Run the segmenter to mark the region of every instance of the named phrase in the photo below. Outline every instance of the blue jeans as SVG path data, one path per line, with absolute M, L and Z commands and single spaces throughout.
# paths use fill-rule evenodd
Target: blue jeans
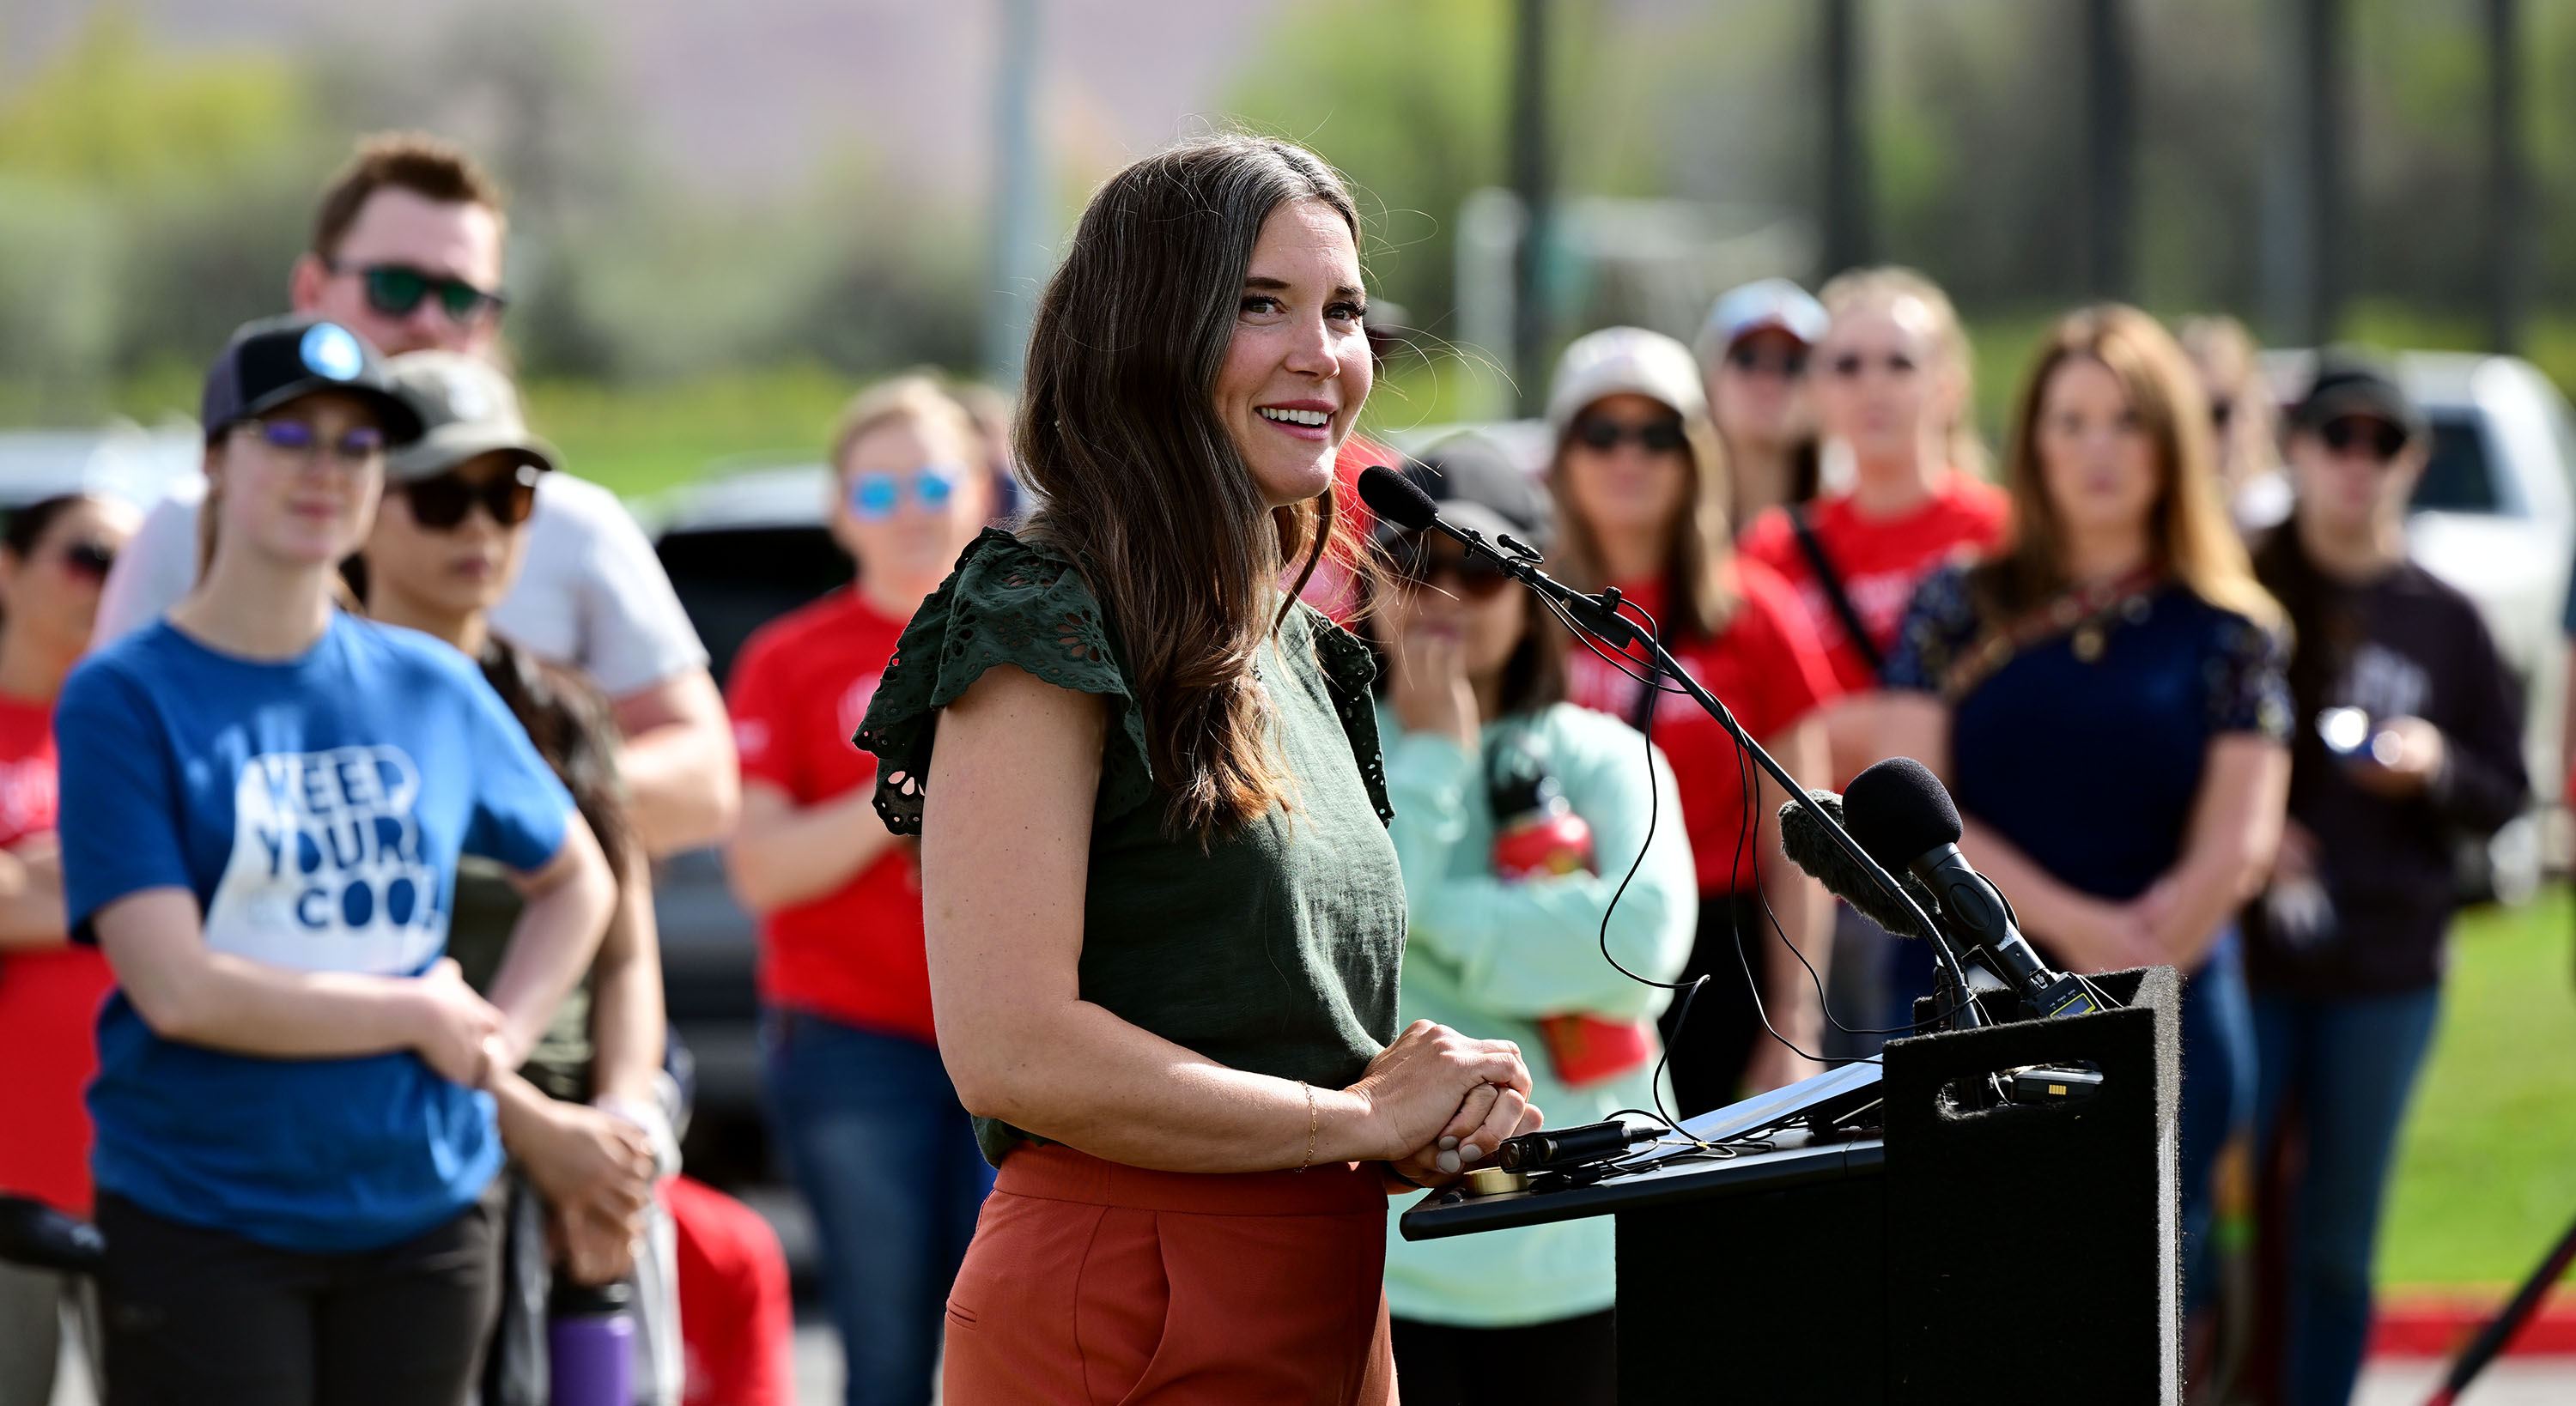
M 934 1046 L 792 1010 L 767 1011 L 762 1031 L 768 1104 L 774 1132 L 817 1222 L 829 1302 L 844 1352 L 847 1406 L 924 1406 L 932 1399 L 946 1300 L 993 1178 Z
M 2179 1114 L 2179 1166 L 2184 1308 L 2187 1313 L 2205 1302 L 2217 1283 L 2210 1234 L 2214 1216 L 2214 1166 L 2228 1141 L 2252 1122 L 2256 1097 L 2256 1040 L 2238 933 L 2232 924 L 2224 929 L 2202 965 L 2184 980 L 2179 1015 L 2182 1080 Z
M 2437 1022 L 2439 987 L 2371 998 L 2313 999 L 2263 992 L 2253 1000 L 2261 1070 L 2257 1117 L 2268 1161 L 2288 1107 L 2299 1108 L 2307 1152 L 2286 1206 L 2288 1262 L 2280 1400 L 2290 1406 L 2348 1402 L 2363 1358 L 2371 1312 L 2371 1273 L 2384 1190 L 2405 1108 Z

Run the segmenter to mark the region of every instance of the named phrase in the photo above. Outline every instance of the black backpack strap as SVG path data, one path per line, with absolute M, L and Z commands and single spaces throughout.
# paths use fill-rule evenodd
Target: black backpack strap
M 1809 523 L 1803 505 L 1792 504 L 1785 508 L 1795 539 L 1844 631 L 1874 676 L 1882 669 L 1883 657 L 1850 599 L 1840 576 Z

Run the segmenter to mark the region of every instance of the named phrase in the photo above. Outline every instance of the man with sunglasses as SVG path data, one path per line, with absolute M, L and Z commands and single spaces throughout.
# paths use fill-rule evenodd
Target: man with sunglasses
M 648 541 L 612 492 L 567 474 L 551 473 L 536 492 L 526 567 L 516 588 L 493 611 L 494 627 L 543 657 L 579 670 L 609 698 L 625 741 L 618 760 L 646 843 L 656 857 L 713 843 L 730 828 L 739 799 L 729 725 L 703 649 Z M 293 266 L 288 292 L 295 311 L 348 327 L 389 357 L 433 349 L 499 361 L 506 220 L 500 188 L 461 147 L 414 133 L 367 136 L 321 198 L 310 247 Z M 170 496 L 153 509 L 102 598 L 96 637 L 100 645 L 157 618 L 194 586 L 199 487 Z
M 1713 303 L 1696 345 L 1713 421 L 1727 449 L 1731 482 L 1730 521 L 1739 532 L 1772 505 L 1809 501 L 1818 491 L 1818 452 L 1805 375 L 1808 358 L 1828 327 L 1828 314 L 1817 300 L 1789 279 L 1769 278 L 1735 287 Z
M 2245 962 L 2258 1056 L 2257 1133 L 2283 1191 L 2280 1216 L 2260 1229 L 2285 1269 L 2275 1317 L 2257 1330 L 2280 1377 L 2263 1386 L 2287 1406 L 2347 1401 L 2366 1346 L 2377 1224 L 2409 1098 L 2438 1021 L 2447 932 L 2456 906 L 2455 844 L 2484 840 L 2522 811 L 2527 799 L 2520 692 L 2472 601 L 2407 558 L 2409 500 L 2429 461 L 2430 429 L 2420 409 L 2382 368 L 2330 353 L 2291 418 L 2286 455 L 2296 492 L 2292 514 L 2256 551 L 2257 575 L 2288 615 L 2293 723 L 2287 820 L 2265 896 L 2245 909 Z M 2302 1156 L 2283 1158 L 2284 1132 L 2295 1124 Z

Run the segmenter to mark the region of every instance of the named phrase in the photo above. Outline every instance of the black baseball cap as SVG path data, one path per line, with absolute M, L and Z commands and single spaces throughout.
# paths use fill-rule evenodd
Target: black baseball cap
M 1552 540 L 1553 514 L 1546 492 L 1496 445 L 1473 432 L 1444 440 L 1416 459 L 1408 459 L 1398 472 L 1432 498 L 1441 516 L 1458 527 L 1480 531 L 1490 538 L 1503 532 L 1544 553 Z M 1403 535 L 1393 524 L 1381 522 L 1376 532 L 1381 542 Z
M 2370 361 L 2342 354 L 2330 354 L 2320 361 L 2317 374 L 2309 389 L 2290 415 L 2294 430 L 2315 431 L 2337 419 L 2353 415 L 2369 416 L 2400 428 L 2410 439 L 2424 434 L 2428 424 L 2421 409 L 2388 372 Z
M 207 374 L 201 404 L 201 422 L 209 444 L 240 422 L 310 394 L 328 392 L 346 395 L 370 405 L 389 444 L 404 444 L 420 437 L 424 429 L 419 414 L 397 391 L 380 355 L 358 334 L 334 322 L 293 315 L 257 320 L 238 328 Z

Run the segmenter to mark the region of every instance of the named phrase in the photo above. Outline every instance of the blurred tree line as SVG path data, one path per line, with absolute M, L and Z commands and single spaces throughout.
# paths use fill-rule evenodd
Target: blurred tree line
M 856 133 L 792 195 L 752 203 L 711 198 L 636 138 L 641 102 L 604 63 L 602 38 L 562 8 L 493 1 L 452 13 L 426 44 L 372 47 L 346 37 L 275 52 L 157 48 L 133 17 L 113 7 L 0 93 L 0 420 L 82 421 L 112 406 L 191 405 L 197 371 L 231 325 L 277 308 L 317 190 L 359 131 L 411 125 L 458 136 L 484 155 L 512 192 L 512 345 L 531 376 L 630 385 L 790 364 L 850 377 L 917 363 L 974 367 L 987 238 L 980 206 L 896 184 Z M 1929 270 L 1981 321 L 2020 322 L 2084 294 L 2082 7 L 2055 0 L 1862 0 L 1861 74 L 1876 255 Z M 1362 187 L 1375 288 L 1434 334 L 1456 334 L 1456 215 L 1468 192 L 1506 181 L 1510 0 L 1315 0 L 1283 7 L 1219 93 L 1219 110 L 1318 146 Z M 1555 0 L 1550 130 L 1560 191 L 1756 205 L 1811 219 L 1823 201 L 1820 12 L 1812 0 Z M 2485 64 L 2478 25 L 2486 0 L 2346 0 L 2350 187 L 2339 245 L 2363 320 L 2419 340 L 2474 340 L 2482 294 Z M 2262 121 L 2269 89 L 2263 0 L 2130 0 L 2137 140 L 2131 283 L 2150 308 L 2258 310 Z M 2576 0 L 2524 0 L 2524 63 L 2539 340 L 2576 345 L 2563 309 L 2576 297 L 2576 240 L 2553 237 L 2576 211 Z M 1100 171 L 1059 171 L 1063 224 Z
M 651 382 L 746 366 L 809 364 L 853 375 L 921 362 L 972 366 L 978 302 L 975 212 L 887 188 L 863 147 L 849 146 L 788 198 L 756 203 L 710 200 L 675 173 L 655 169 L 633 136 L 635 95 L 620 90 L 603 66 L 599 38 L 561 9 L 496 2 L 460 13 L 429 46 L 395 54 L 341 40 L 286 53 L 157 49 L 131 14 L 110 7 L 0 98 L 0 420 L 75 423 L 111 409 L 192 408 L 204 362 L 238 322 L 281 310 L 290 262 L 305 248 L 316 195 L 361 131 L 414 127 L 463 139 L 510 193 L 510 343 L 531 377 Z
M 1943 282 L 1973 317 L 2019 319 L 2086 295 L 2083 7 L 2060 0 L 1862 0 L 1860 65 L 1876 257 L 1919 266 Z M 1557 0 L 1550 85 L 1557 180 L 1561 191 L 1762 203 L 1813 218 L 1824 202 L 1823 5 L 1807 0 Z M 1235 88 L 1230 105 L 1267 129 L 1311 140 L 1377 197 L 1385 211 L 1371 265 L 1376 287 L 1433 332 L 1453 331 L 1457 296 L 1448 230 L 1467 190 L 1506 183 L 1504 99 L 1513 14 L 1504 0 L 1330 1 L 1283 14 L 1256 69 Z M 2483 0 L 2345 0 L 2348 180 L 2345 227 L 2335 230 L 2361 330 L 2395 324 L 2413 335 L 2474 340 L 2486 290 Z M 2268 13 L 2279 0 L 2131 0 L 2126 6 L 2137 135 L 2130 284 L 2155 309 L 2257 312 Z M 2532 302 L 2542 317 L 2576 299 L 2576 241 L 2556 236 L 2576 213 L 2576 0 L 2524 0 L 2521 50 L 2537 261 Z M 1833 269 L 1783 270 L 1814 281 Z

